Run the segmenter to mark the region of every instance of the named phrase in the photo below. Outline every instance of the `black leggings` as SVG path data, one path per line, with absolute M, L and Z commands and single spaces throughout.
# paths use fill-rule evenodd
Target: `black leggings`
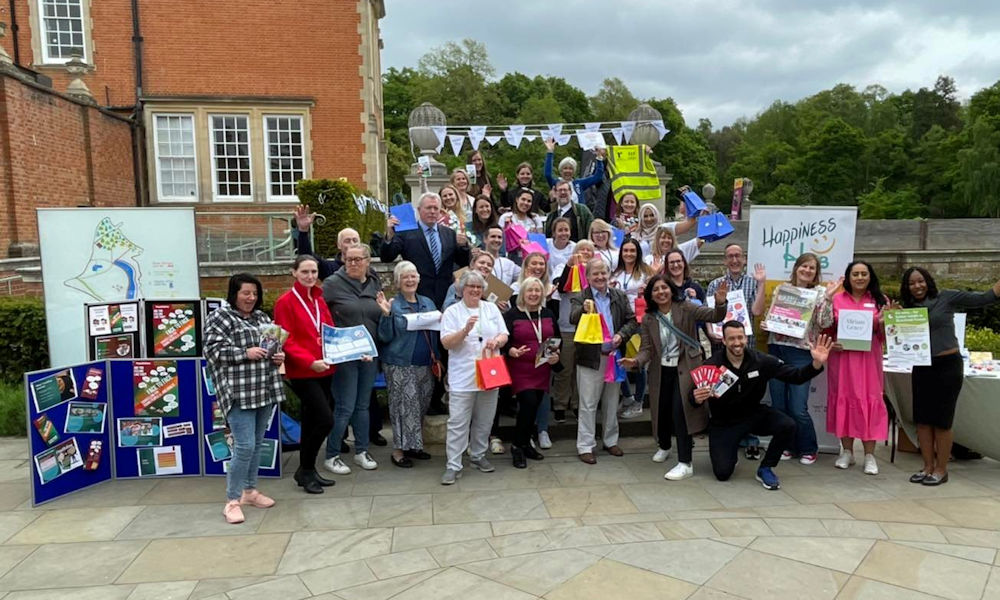
M 514 446 L 525 448 L 529 446 L 533 430 L 535 426 L 537 412 L 546 391 L 532 389 L 519 391 L 516 396 L 518 404 L 515 429 L 512 441 Z
M 796 431 L 796 423 L 792 418 L 781 412 L 766 406 L 760 406 L 747 420 L 727 426 L 711 425 L 709 429 L 710 456 L 714 474 L 719 481 L 727 481 L 731 476 L 737 463 L 739 443 L 748 434 L 771 435 L 772 439 L 761 461 L 761 467 L 777 467 L 783 451 L 791 447 Z
M 301 470 L 315 470 L 316 460 L 318 452 L 334 424 L 333 411 L 334 401 L 331 389 L 332 375 L 323 377 L 292 379 L 288 380 L 289 385 L 300 400 L 301 408 L 301 437 L 299 457 Z
M 678 368 L 661 366 L 657 430 L 659 447 L 664 450 L 669 450 L 671 446 L 671 433 L 677 437 L 678 443 L 678 462 L 692 463 L 693 437 L 688 433 L 679 386 Z

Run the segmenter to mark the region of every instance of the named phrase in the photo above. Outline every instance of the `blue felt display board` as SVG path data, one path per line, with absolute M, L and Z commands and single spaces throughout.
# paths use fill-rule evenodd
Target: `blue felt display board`
M 217 399 L 207 385 L 207 372 L 205 368 L 206 360 L 200 359 L 199 375 L 201 396 L 201 418 L 203 425 L 203 430 L 199 436 L 201 441 L 204 454 L 204 475 L 225 476 L 224 461 L 214 461 L 213 454 L 204 435 L 213 433 L 213 404 Z M 275 459 L 275 465 L 274 469 L 260 468 L 257 476 L 280 478 L 282 457 L 280 438 L 280 410 L 277 410 L 264 436 L 265 440 L 272 440 L 277 449 L 277 455 Z
M 162 423 L 164 427 L 174 424 L 188 422 L 192 423 L 194 433 L 169 438 L 163 437 L 161 446 L 181 446 L 181 472 L 176 474 L 143 476 L 151 478 L 201 475 L 201 428 L 199 420 L 199 408 L 200 384 L 198 374 L 200 359 L 175 359 L 110 360 L 112 405 L 115 420 L 111 425 L 114 432 L 113 448 L 116 478 L 139 478 L 137 447 L 119 447 L 117 419 L 135 417 L 135 395 L 133 377 L 135 363 L 175 363 L 179 386 L 176 391 L 178 416 L 162 416 Z
M 28 437 L 31 456 L 30 460 L 32 501 L 34 506 L 112 479 L 112 448 L 113 410 L 105 410 L 104 433 L 64 433 L 70 401 L 108 403 L 108 366 L 105 360 L 26 373 L 25 380 Z M 42 411 L 37 410 L 32 398 L 31 387 L 32 383 L 68 370 L 72 372 L 78 392 L 86 383 L 87 372 L 92 368 L 100 369 L 102 373 L 95 399 L 79 397 L 59 403 Z M 74 438 L 79 452 L 77 456 L 81 465 L 63 472 L 46 483 L 42 483 L 34 456 Z M 59 438 L 52 446 L 46 444 L 32 423 L 41 413 L 45 415 L 55 428 Z M 82 465 L 86 460 L 92 440 L 100 440 L 103 444 L 101 457 L 96 470 L 84 470 Z M 45 463 L 52 469 L 58 469 L 57 462 L 50 460 Z M 71 460 L 70 465 L 78 461 Z

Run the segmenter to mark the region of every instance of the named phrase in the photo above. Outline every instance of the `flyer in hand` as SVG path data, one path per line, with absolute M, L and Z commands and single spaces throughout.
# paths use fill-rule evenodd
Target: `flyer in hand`
M 822 288 L 801 288 L 785 283 L 778 286 L 774 292 L 771 305 L 765 318 L 762 328 L 768 331 L 800 339 L 804 338 Z
M 894 366 L 904 366 L 931 365 L 928 310 L 923 308 L 884 310 L 884 321 L 888 359 Z
M 712 334 L 720 338 L 723 338 L 722 329 L 722 324 L 731 320 L 736 320 L 744 325 L 745 332 L 748 337 L 754 335 L 752 324 L 746 300 L 742 290 L 730 291 L 727 295 L 728 307 L 726 316 L 722 321 L 713 324 L 709 324 Z M 708 307 L 715 307 L 715 299 L 714 295 L 709 295 L 706 299 Z
M 365 326 L 338 328 L 323 324 L 322 334 L 324 361 L 329 364 L 337 364 L 359 360 L 364 356 L 377 357 L 378 353 L 373 339 Z
M 268 358 L 272 357 L 275 353 L 281 351 L 283 345 L 288 338 L 289 333 L 278 325 L 273 323 L 267 323 L 260 326 L 260 332 L 261 338 L 260 345 L 267 353 Z

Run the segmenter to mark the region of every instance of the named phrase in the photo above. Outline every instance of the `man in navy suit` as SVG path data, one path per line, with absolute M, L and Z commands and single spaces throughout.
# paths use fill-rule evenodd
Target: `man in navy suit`
M 390 262 L 401 256 L 415 265 L 420 276 L 417 293 L 431 298 L 439 309 L 443 305 L 448 288 L 453 282 L 453 274 L 457 267 L 467 266 L 469 262 L 469 244 L 465 235 L 437 224 L 441 214 L 441 200 L 437 194 L 428 192 L 421 195 L 417 205 L 419 221 L 417 229 L 395 234 L 394 227 L 400 223 L 394 216 L 390 216 L 387 222 L 386 240 L 381 247 L 380 257 L 383 262 Z

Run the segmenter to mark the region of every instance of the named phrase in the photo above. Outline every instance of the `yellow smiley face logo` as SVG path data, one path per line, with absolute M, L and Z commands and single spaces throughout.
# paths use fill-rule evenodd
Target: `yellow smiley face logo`
M 831 241 L 827 235 L 823 235 L 812 239 L 813 247 L 809 248 L 814 254 L 820 255 L 829 253 L 836 246 L 836 240 Z M 828 248 L 821 250 L 816 247 L 823 243 L 829 243 Z

